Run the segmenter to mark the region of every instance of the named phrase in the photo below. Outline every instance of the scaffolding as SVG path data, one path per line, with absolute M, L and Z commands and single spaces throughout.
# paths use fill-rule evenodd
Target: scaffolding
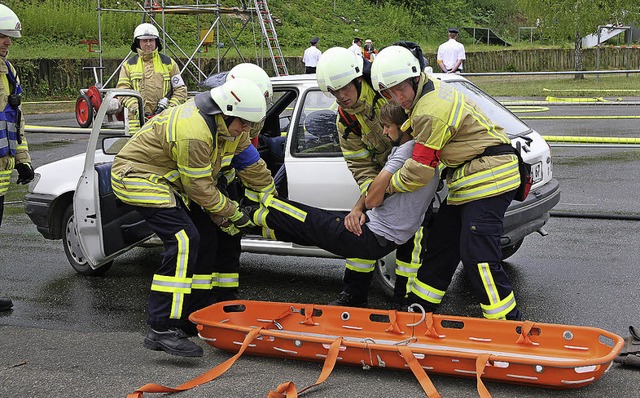
M 169 55 L 179 64 L 181 74 L 189 73 L 199 84 L 210 75 L 202 71 L 202 48 L 208 49 L 208 45 L 214 45 L 216 53 L 216 65 L 212 73 L 221 72 L 221 62 L 233 48 L 241 59 L 245 63 L 245 57 L 241 54 L 236 41 L 242 33 L 251 28 L 256 51 L 256 63 L 264 68 L 264 61 L 268 51 L 276 77 L 289 74 L 281 51 L 272 17 L 265 0 L 253 0 L 253 6 L 247 6 L 247 0 L 236 0 L 237 6 L 224 6 L 219 3 L 210 4 L 201 3 L 197 0 L 192 5 L 167 5 L 164 0 L 131 1 L 126 3 L 135 3 L 135 8 L 107 8 L 101 7 L 101 0 L 97 0 L 98 36 L 99 69 L 98 78 L 100 87 L 106 87 L 118 72 L 123 63 L 128 59 L 132 52 L 131 51 L 103 84 L 103 46 L 101 16 L 103 12 L 137 13 L 141 15 L 141 22 L 151 23 L 157 27 L 160 33 L 164 53 Z M 192 53 L 188 54 L 171 35 L 169 19 L 173 15 L 190 15 L 195 17 L 199 34 L 199 41 Z M 223 18 L 224 14 L 239 16 L 242 21 L 240 29 L 232 33 Z M 215 21 L 201 29 L 201 15 L 214 15 Z M 230 40 L 231 45 L 227 46 L 221 39 L 221 32 Z M 260 26 L 259 33 L 256 33 L 256 23 Z

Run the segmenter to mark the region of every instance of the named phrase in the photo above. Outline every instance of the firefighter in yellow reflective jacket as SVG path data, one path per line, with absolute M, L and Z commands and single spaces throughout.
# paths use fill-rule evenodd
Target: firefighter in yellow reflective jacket
M 380 122 L 380 110 L 387 101 L 372 88 L 368 80 L 370 63 L 364 61 L 363 57 L 354 55 L 349 49 L 334 46 L 322 54 L 316 68 L 316 77 L 321 90 L 334 96 L 339 106 L 337 125 L 342 153 L 362 195 L 365 195 L 371 183 L 384 166 L 392 146 L 383 133 L 383 128 Z M 372 280 L 376 260 L 356 258 L 349 258 L 346 262 L 343 290 L 337 299 L 329 304 L 336 305 L 366 307 L 368 291 Z M 422 226 L 412 240 L 398 246 L 396 253 L 396 282 L 393 301 L 398 304 L 404 299 L 410 282 L 414 278 L 421 263 L 422 244 L 424 235 Z M 346 223 L 356 222 L 361 224 L 365 222 L 366 216 L 356 204 L 345 218 Z M 429 221 L 429 217 L 425 217 L 425 224 Z
M 0 225 L 2 221 L 4 208 L 4 199 L 9 187 L 11 175 L 14 168 L 18 171 L 17 184 L 27 184 L 34 178 L 34 174 L 26 140 L 24 136 L 24 119 L 21 112 L 20 103 L 22 88 L 15 68 L 7 59 L 9 48 L 12 44 L 12 38 L 21 38 L 21 24 L 15 13 L 5 5 L 0 5 L 0 137 Z M 13 304 L 10 298 L 0 297 L 0 311 L 10 310 Z
M 237 299 L 238 290 L 241 249 L 241 236 L 224 234 L 220 236 L 219 245 L 226 249 L 218 251 L 216 264 L 224 265 L 225 272 L 227 276 L 227 283 L 219 285 L 215 290 L 215 298 L 217 302 Z M 273 95 L 272 85 L 269 77 L 265 71 L 256 64 L 248 63 L 242 63 L 233 67 L 230 71 L 214 74 L 200 84 L 200 88 L 209 89 L 220 86 L 230 80 L 237 78 L 245 78 L 257 84 L 264 96 L 266 103 L 270 102 Z M 238 180 L 235 164 L 225 164 L 220 170 L 217 177 L 217 188 L 224 192 L 226 196 L 233 200 L 239 201 L 244 195 L 243 184 Z M 255 124 L 248 133 L 251 142 L 257 147 L 258 136 L 264 125 L 264 121 Z
M 164 244 L 161 267 L 155 273 L 151 287 L 148 309 L 148 324 L 152 327 L 145 339 L 145 347 L 183 356 L 202 356 L 202 348 L 187 339 L 184 332 L 195 332 L 194 326 L 188 322 L 188 314 L 215 301 L 211 290 L 233 282 L 215 261 L 219 251 L 226 249 L 217 242 L 220 233 L 237 234 L 245 227 L 252 225 L 247 216 L 239 210 L 238 204 L 227 197 L 216 188 L 218 171 L 227 164 L 232 164 L 245 185 L 264 193 L 275 193 L 272 176 L 254 146 L 250 143 L 247 132 L 264 118 L 266 110 L 264 98 L 257 85 L 247 79 L 235 79 L 196 97 L 155 117 L 137 132 L 118 154 L 113 162 L 111 179 L 114 192 L 121 201 L 135 207 Z
M 130 49 L 137 53 L 126 61 L 121 67 L 117 88 L 133 89 L 139 92 L 143 99 L 145 116 L 149 117 L 160 113 L 165 109 L 185 103 L 187 96 L 187 88 L 182 78 L 177 63 L 167 56 L 158 52 L 162 50 L 158 29 L 150 23 L 142 23 L 134 31 L 134 38 Z M 127 97 L 122 99 L 122 106 L 127 107 L 129 111 L 129 128 L 134 131 L 139 128 L 138 104 L 134 97 Z
M 399 46 L 389 46 L 379 53 L 372 67 L 372 85 L 385 96 L 410 112 L 409 122 L 416 141 L 412 156 L 394 175 L 387 189 L 388 193 L 413 191 L 429 183 L 433 179 L 439 164 L 446 168 L 446 178 L 449 191 L 447 201 L 441 205 L 428 238 L 425 265 L 420 268 L 409 299 L 423 305 L 427 311 L 435 311 L 442 300 L 460 260 L 479 300 L 483 315 L 490 319 L 520 319 L 521 315 L 517 307 L 511 283 L 501 264 L 500 238 L 503 231 L 504 214 L 520 184 L 518 161 L 504 129 L 496 125 L 472 102 L 452 86 L 427 77 L 422 71 L 418 61 L 411 51 Z

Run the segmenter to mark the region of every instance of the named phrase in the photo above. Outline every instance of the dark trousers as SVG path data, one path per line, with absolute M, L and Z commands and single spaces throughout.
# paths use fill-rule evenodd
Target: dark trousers
M 304 221 L 295 218 L 288 214 L 270 207 L 266 220 L 267 226 L 275 231 L 276 239 L 308 246 L 317 246 L 336 255 L 348 258 L 377 259 L 385 256 L 396 248 L 396 244 L 383 238 L 379 239 L 374 233 L 370 231 L 365 223 L 362 228 L 362 234 L 358 236 L 347 230 L 344 225 L 344 218 L 348 212 L 339 212 L 329 211 L 309 206 L 296 202 L 278 198 L 280 200 L 291 205 L 307 213 Z
M 460 261 L 462 261 L 467 277 L 479 302 L 484 305 L 504 299 L 513 293 L 512 285 L 501 264 L 502 256 L 500 241 L 503 230 L 503 221 L 505 212 L 515 194 L 514 190 L 494 197 L 477 200 L 461 205 L 442 204 L 436 217 L 427 240 L 427 250 L 423 265 L 418 272 L 417 281 L 441 291 L 446 291 Z M 421 303 L 427 311 L 434 311 L 437 306 L 423 300 L 413 292 L 409 295 L 411 300 Z M 516 319 L 521 315 L 515 306 L 507 315 L 507 319 Z
M 305 69 L 305 73 L 308 74 L 315 74 L 316 72 L 316 67 L 310 67 L 306 66 Z
M 136 206 L 136 210 L 144 217 L 149 226 L 163 242 L 164 248 L 160 267 L 155 272 L 148 303 L 148 324 L 152 326 L 173 327 L 182 327 L 188 324 L 188 316 L 192 312 L 211 304 L 211 282 L 218 246 L 218 229 L 209 216 L 195 203 L 191 203 L 190 210 L 181 205 L 173 208 L 152 208 Z
M 216 302 L 235 299 L 238 293 L 241 249 L 241 235 L 239 234 L 232 236 L 218 229 L 218 248 L 214 268 L 214 272 L 218 275 L 217 283 L 214 283 L 213 292 Z M 244 194 L 243 186 L 237 177 L 233 181 L 225 185 L 223 189 L 227 197 L 239 203 Z M 218 187 L 221 187 L 219 182 Z
M 303 212 L 307 212 L 304 221 L 271 207 L 265 221 L 267 226 L 275 231 L 275 235 L 278 240 L 286 241 L 308 246 L 316 246 L 335 254 L 347 258 L 355 258 L 367 260 L 376 260 L 387 255 L 395 249 L 397 245 L 393 242 L 377 236 L 368 229 L 366 222 L 362 227 L 362 234 L 359 236 L 347 230 L 344 225 L 344 217 L 349 213 L 329 211 L 286 200 L 279 199 Z M 369 272 L 358 272 L 346 268 L 343 281 L 344 285 L 343 290 L 354 296 L 366 298 L 373 274 Z
M 433 204 L 431 204 L 426 213 L 421 228 L 422 237 L 418 241 L 416 235 L 403 244 L 398 246 L 396 250 L 396 262 L 415 264 L 416 262 L 422 264 L 424 259 L 426 245 L 430 227 L 432 223 L 433 215 Z M 398 275 L 396 270 L 396 278 L 393 299 L 395 303 L 403 303 L 408 293 L 408 289 L 409 278 L 403 275 Z
M 3 217 L 4 207 L 4 201 L 5 195 L 1 195 L 0 198 L 0 225 L 1 227 Z

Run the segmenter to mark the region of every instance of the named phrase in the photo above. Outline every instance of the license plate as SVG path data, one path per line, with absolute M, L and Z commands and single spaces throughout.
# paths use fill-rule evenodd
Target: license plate
M 537 162 L 537 163 L 531 165 L 531 173 L 533 180 L 534 184 L 542 180 L 543 178 L 542 166 L 542 162 Z

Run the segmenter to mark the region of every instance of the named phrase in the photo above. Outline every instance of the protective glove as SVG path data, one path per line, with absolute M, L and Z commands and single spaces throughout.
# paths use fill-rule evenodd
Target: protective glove
M 169 99 L 165 97 L 164 97 L 160 99 L 157 104 L 157 107 L 154 112 L 155 114 L 159 114 L 160 113 L 169 107 Z
M 228 234 L 232 236 L 240 234 L 243 235 L 252 227 L 256 226 L 252 221 L 249 215 L 242 211 L 239 205 L 236 210 L 232 216 L 227 219 L 224 223 L 220 225 L 221 230 Z
M 31 163 L 19 163 L 14 167 L 18 171 L 18 175 L 17 184 L 27 184 L 33 180 L 34 176 L 34 171 Z
M 250 228 L 255 226 L 248 214 L 242 211 L 240 207 L 237 207 L 234 213 L 229 219 L 237 228 L 241 229 L 245 229 Z

